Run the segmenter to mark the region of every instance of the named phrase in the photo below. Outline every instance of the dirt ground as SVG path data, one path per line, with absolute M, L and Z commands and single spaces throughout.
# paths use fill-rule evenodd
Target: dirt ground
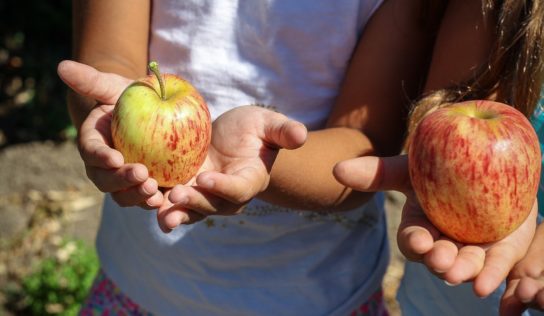
M 75 145 L 71 142 L 56 144 L 50 142 L 40 143 L 36 142 L 8 147 L 0 151 L 0 236 L 0 289 L 14 283 L 29 272 L 34 263 L 40 258 L 54 254 L 64 237 L 82 239 L 88 243 L 93 244 L 100 216 L 100 208 L 103 196 L 86 177 L 84 168 Z M 387 206 L 391 244 L 391 262 L 384 280 L 384 294 L 391 316 L 400 315 L 395 298 L 395 294 L 403 271 L 403 258 L 396 246 L 395 236 L 398 225 L 400 210 L 403 200 L 402 194 L 388 193 Z M 4 303 L 5 299 L 0 293 L 0 306 Z M 9 315 L 6 311 L 0 308 L 0 315 Z

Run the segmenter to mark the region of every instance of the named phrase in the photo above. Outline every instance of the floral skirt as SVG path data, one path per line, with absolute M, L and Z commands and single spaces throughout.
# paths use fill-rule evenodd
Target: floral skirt
M 108 278 L 104 272 L 100 270 L 94 282 L 87 299 L 83 304 L 79 314 L 81 316 L 96 316 L 100 315 L 115 316 L 121 315 L 125 316 L 138 316 L 142 315 L 151 316 L 152 314 L 148 312 L 133 301 L 120 290 L 110 278 Z M 388 316 L 384 303 L 381 289 L 372 295 L 368 301 L 362 304 L 356 309 L 351 312 L 348 316 Z
M 138 316 L 142 315 L 152 316 L 152 314 L 146 311 L 133 301 L 120 290 L 110 278 L 108 278 L 104 272 L 100 270 L 91 288 L 90 292 L 79 313 L 80 316 L 96 316 L 100 315 L 109 316 L 131 316 L 133 315 Z

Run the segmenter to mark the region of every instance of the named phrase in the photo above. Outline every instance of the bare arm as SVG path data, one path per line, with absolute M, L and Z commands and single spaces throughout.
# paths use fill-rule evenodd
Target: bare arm
M 370 193 L 354 192 L 336 181 L 332 172 L 334 165 L 341 160 L 367 155 L 393 155 L 399 152 L 405 131 L 405 121 L 410 100 L 415 96 L 422 85 L 428 64 L 428 53 L 432 46 L 433 36 L 419 23 L 420 5 L 419 1 L 390 0 L 385 2 L 368 23 L 354 54 L 333 111 L 324 130 L 311 132 L 306 143 L 302 148 L 291 151 L 281 151 L 272 169 L 270 186 L 260 197 L 273 203 L 288 207 L 316 210 L 333 208 L 341 210 L 352 208 L 365 202 L 371 197 Z
M 425 92 L 451 87 L 467 80 L 473 76 L 478 68 L 487 64 L 488 59 L 494 38 L 495 21 L 491 14 L 483 15 L 481 1 L 450 0 L 446 13 L 442 21 L 433 52 L 431 64 L 425 86 Z
M 73 0 L 73 54 L 75 60 L 91 66 L 101 71 L 115 73 L 131 79 L 135 79 L 144 76 L 146 72 L 150 15 L 150 0 L 131 1 L 83 0 Z M 70 92 L 68 106 L 73 123 L 79 128 L 96 102 Z

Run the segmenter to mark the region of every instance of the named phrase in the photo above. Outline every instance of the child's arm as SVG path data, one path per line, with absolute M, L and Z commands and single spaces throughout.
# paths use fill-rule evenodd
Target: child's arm
M 544 222 L 537 227 L 536 233 L 526 255 L 512 270 L 508 278 L 507 287 L 502 299 L 500 309 L 502 315 L 518 315 L 528 308 L 535 308 L 544 311 Z
M 147 75 L 147 60 L 150 14 L 150 0 L 137 0 L 136 2 L 97 0 L 90 1 L 80 0 L 73 0 L 73 55 L 75 60 L 93 67 L 101 72 L 114 73 L 130 79 L 136 79 Z M 84 97 L 71 93 L 71 101 L 68 105 L 74 124 L 79 127 L 97 101 L 88 99 L 86 103 L 80 101 Z M 95 84 L 107 90 L 107 85 L 96 79 Z

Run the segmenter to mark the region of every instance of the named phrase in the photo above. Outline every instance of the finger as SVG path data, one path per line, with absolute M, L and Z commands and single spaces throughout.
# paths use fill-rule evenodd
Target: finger
M 519 279 L 515 279 L 508 281 L 505 291 L 501 299 L 500 304 L 499 310 L 500 316 L 521 315 L 526 308 L 525 304 L 524 304 L 515 296 L 515 292 L 517 287 L 519 283 Z
M 509 273 L 517 262 L 526 254 L 535 232 L 537 211 L 538 213 L 536 200 L 530 214 L 522 225 L 504 239 L 496 243 L 489 248 L 486 253 L 486 258 L 483 269 L 474 281 L 474 290 L 476 294 L 482 297 L 487 296 L 496 289 Z
M 199 175 L 196 179 L 197 185 L 214 195 L 218 196 L 231 202 L 237 204 L 241 204 L 247 202 L 267 187 L 268 183 L 268 177 L 266 173 L 258 171 L 256 168 L 248 167 L 240 170 L 231 175 L 215 172 L 205 172 Z
M 456 257 L 458 253 L 458 249 L 456 245 L 452 242 L 446 239 L 442 239 L 435 242 L 431 250 L 423 256 L 423 261 L 428 268 L 434 272 L 438 274 L 444 273 L 450 269 L 454 264 Z
M 70 60 L 66 60 L 59 63 L 57 70 L 59 77 L 72 89 L 77 93 L 84 96 L 89 97 L 107 104 L 115 104 L 122 91 L 131 83 L 131 80 L 115 74 L 101 72 L 90 66 Z
M 265 119 L 264 134 L 260 137 L 270 145 L 278 148 L 293 149 L 299 148 L 301 146 L 305 143 L 307 136 L 307 128 L 300 122 L 288 119 L 286 116 L 278 113 L 273 113 L 273 115 L 267 116 Z
M 541 266 L 541 262 L 542 258 L 540 254 L 544 253 L 544 252 L 534 252 L 534 242 L 531 246 L 531 249 L 522 260 L 517 263 L 512 270 L 509 275 L 511 278 L 515 278 L 520 279 L 527 276 L 533 278 L 537 278 L 544 274 L 544 267 Z
M 528 277 L 523 277 L 525 278 L 520 279 L 519 283 L 515 292 L 516 297 L 523 303 L 528 303 L 534 301 L 538 292 L 542 288 L 538 281 L 532 278 Z
M 100 191 L 105 192 L 115 192 L 125 190 L 133 186 L 141 184 L 148 179 L 148 170 L 143 164 L 125 164 L 121 168 L 113 169 L 106 169 L 91 167 L 86 168 L 88 178 L 93 182 Z
M 170 202 L 169 197 L 171 191 L 169 191 L 164 194 L 164 200 L 162 204 L 157 211 L 157 218 L 158 224 L 160 228 L 164 233 L 168 233 L 177 227 L 182 224 L 188 224 L 196 222 L 206 217 L 201 214 L 186 209 L 179 205 L 175 205 L 174 203 Z
M 540 288 L 542 289 L 537 293 L 534 304 L 536 308 L 537 308 L 542 311 L 544 311 L 544 288 Z
M 422 261 L 423 255 L 432 249 L 434 245 L 434 241 L 440 237 L 440 232 L 431 224 L 418 205 L 416 200 L 412 198 L 408 198 L 404 205 L 397 235 L 397 242 L 400 250 L 407 259 L 414 261 Z
M 433 246 L 434 239 L 427 229 L 419 226 L 409 226 L 399 230 L 397 237 L 398 245 L 399 249 L 404 256 L 409 260 L 414 261 L 422 261 L 424 254 L 431 250 Z
M 483 268 L 474 281 L 474 290 L 475 294 L 481 297 L 486 297 L 499 287 L 500 283 L 506 278 L 509 272 L 519 258 L 515 255 L 517 252 L 513 245 L 509 244 L 497 244 L 489 249 L 486 254 L 486 257 Z
M 207 216 L 197 212 L 183 208 L 178 205 L 175 205 L 170 208 L 164 211 L 159 219 L 162 223 L 162 225 L 166 228 L 165 232 L 171 231 L 181 225 L 188 225 L 193 224 L 202 220 L 207 217 Z
M 234 203 L 215 195 L 199 189 L 195 187 L 178 185 L 173 188 L 168 197 L 170 203 L 178 205 L 190 210 L 206 215 L 232 215 L 238 213 L 246 203 Z
M 481 271 L 484 265 L 486 255 L 485 250 L 477 246 L 464 246 L 459 249 L 458 254 L 453 264 L 449 270 L 443 274 L 444 280 L 450 284 L 455 285 L 474 279 Z
M 78 146 L 80 154 L 86 165 L 102 168 L 118 168 L 122 166 L 124 162 L 122 154 L 111 147 L 110 132 L 111 117 L 110 119 L 108 111 L 105 106 L 93 109 L 83 123 L 80 129 L 78 137 Z
M 148 198 L 145 202 L 141 203 L 140 202 L 140 207 L 150 210 L 158 209 L 163 203 L 164 201 L 164 197 L 162 192 L 158 190 L 155 194 Z
M 143 205 L 150 198 L 155 195 L 158 191 L 158 185 L 155 179 L 148 178 L 146 181 L 138 185 L 129 188 L 125 190 L 112 193 L 112 197 L 121 207 L 125 207 L 134 206 L 142 203 Z
M 406 193 L 411 187 L 408 169 L 408 160 L 406 155 L 400 156 L 388 157 L 379 158 L 381 157 L 367 156 L 343 161 L 337 164 L 333 170 L 333 174 L 340 183 L 359 191 L 374 192 L 379 191 L 394 190 Z

